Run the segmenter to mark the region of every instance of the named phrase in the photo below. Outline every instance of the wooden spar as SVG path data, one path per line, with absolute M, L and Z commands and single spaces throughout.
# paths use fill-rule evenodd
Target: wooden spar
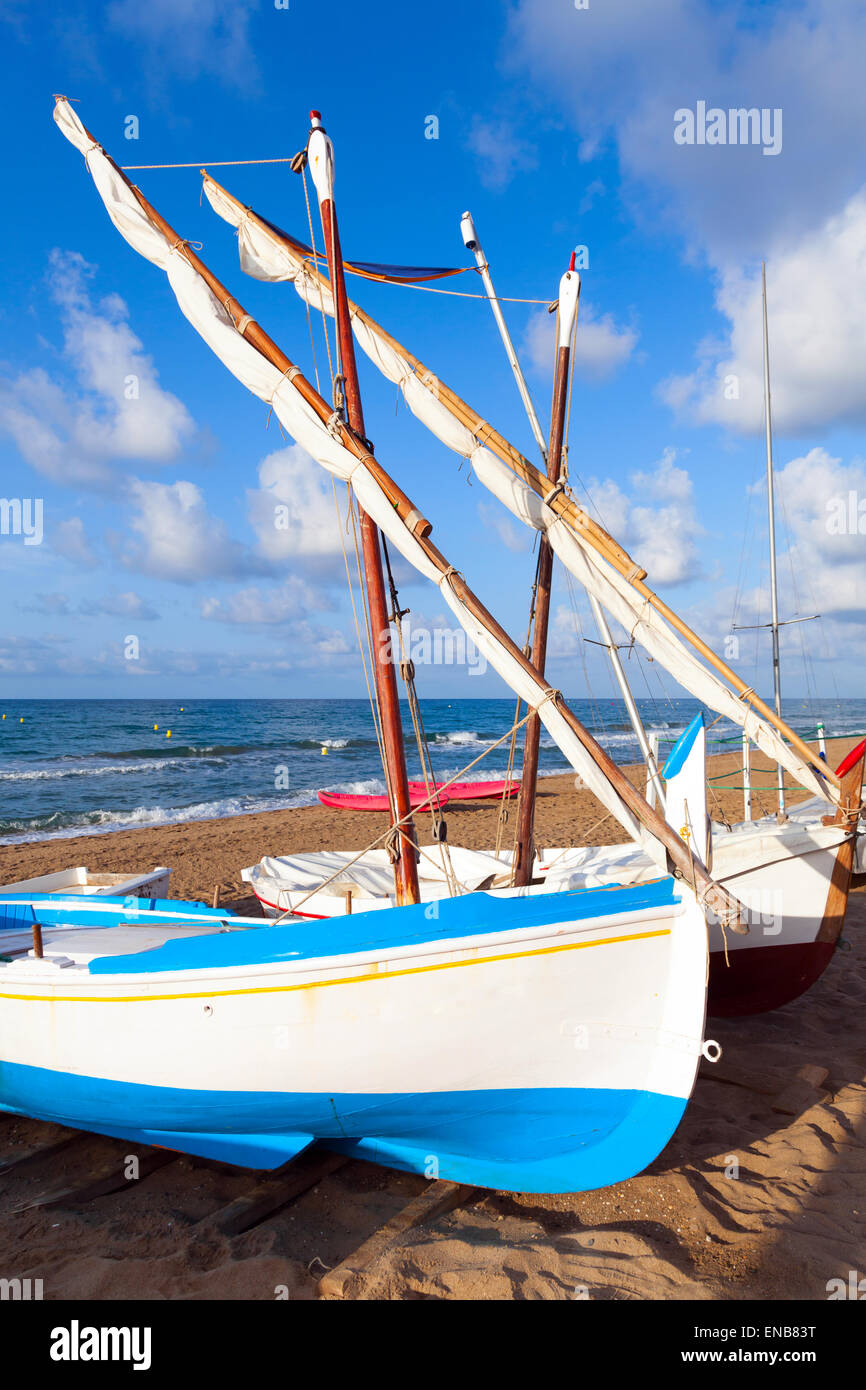
M 395 864 L 396 898 L 399 905 L 420 902 L 414 825 L 410 817 L 410 798 L 394 658 L 391 653 L 390 629 L 378 526 L 359 504 L 359 513 L 372 659 L 385 756 L 385 770 L 392 810 L 392 825 L 398 826 L 397 859 Z M 334 197 L 320 198 L 320 211 L 334 300 L 341 367 L 344 379 L 348 424 L 357 438 L 365 440 L 365 428 Z M 319 112 L 310 112 L 313 127 L 326 139 Z
M 380 487 L 427 558 L 472 616 L 522 669 L 541 685 L 543 692 L 535 706 L 550 701 L 636 819 L 664 846 L 676 875 L 692 886 L 707 913 L 711 913 L 724 925 L 745 935 L 748 931 L 745 911 L 732 894 L 713 880 L 705 866 L 695 859 L 685 843 L 648 803 L 573 714 L 558 691 L 554 691 L 536 671 L 528 657 L 517 646 L 428 537 L 430 528 L 409 500 L 347 426 L 336 425 L 338 437 Z M 186 258 L 226 309 L 240 334 L 269 361 L 290 377 L 292 384 L 323 422 L 327 424 L 334 414 L 327 403 L 229 293 L 190 248 L 129 181 L 115 163 L 110 161 L 121 179 L 127 184 L 152 224 Z
M 526 886 L 531 880 L 534 857 L 534 822 L 541 723 L 536 711 L 528 719 L 525 733 L 521 788 L 516 839 L 516 856 L 513 879 L 515 886 Z M 569 322 L 560 331 L 555 372 L 549 447 L 547 451 L 547 476 L 552 488 L 560 482 L 572 333 L 580 283 L 574 268 L 575 257 L 573 252 L 568 275 L 574 277 L 573 304 L 566 310 L 561 290 L 561 313 L 568 313 Z M 541 675 L 545 672 L 554 553 L 545 535 L 540 534 L 536 581 L 534 619 L 531 655 L 532 664 Z M 563 286 L 568 290 L 567 277 L 563 277 Z
M 737 694 L 788 740 L 803 760 L 815 767 L 822 777 L 839 787 L 839 778 L 798 735 L 645 583 L 646 573 L 614 539 L 564 491 L 547 504 L 576 533 L 611 565 L 734 689 Z M 407 361 L 420 379 L 430 378 L 436 381 L 437 398 L 454 416 L 542 499 L 549 489 L 545 474 L 536 468 L 512 445 L 416 357 L 351 299 L 348 311 Z M 279 245 L 290 245 L 250 209 L 245 207 L 214 178 L 205 175 L 212 184 L 266 235 Z M 327 288 L 329 280 L 309 261 L 304 261 L 306 274 Z

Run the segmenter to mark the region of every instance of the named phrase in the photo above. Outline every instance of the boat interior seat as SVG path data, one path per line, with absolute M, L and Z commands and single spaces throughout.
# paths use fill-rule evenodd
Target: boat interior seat
M 133 954 L 154 949 L 175 940 L 247 929 L 212 919 L 198 923 L 178 925 L 137 921 L 123 922 L 110 926 L 70 926 L 59 928 L 48 928 L 43 931 L 43 955 L 45 959 L 64 957 L 76 964 L 87 964 L 98 957 Z M 0 956 L 14 960 L 33 955 L 32 930 L 30 926 L 0 933 Z

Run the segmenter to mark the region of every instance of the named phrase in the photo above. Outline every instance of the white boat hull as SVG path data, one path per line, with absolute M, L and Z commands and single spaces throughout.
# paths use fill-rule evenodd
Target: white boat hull
M 641 1170 L 671 1137 L 691 1091 L 702 1049 L 707 945 L 705 923 L 693 897 L 666 879 L 639 889 L 502 901 L 483 894 L 439 904 L 307 925 L 245 927 L 237 918 L 226 933 L 214 921 L 154 948 L 133 953 L 135 926 L 100 929 L 120 953 L 108 959 L 95 953 L 96 929 L 47 932 L 45 958 L 0 965 L 0 1107 L 20 1113 L 255 1166 L 277 1166 L 314 1139 L 414 1172 L 521 1191 L 573 1191 L 617 1181 Z M 347 941 L 355 948 L 325 955 L 331 945 Z

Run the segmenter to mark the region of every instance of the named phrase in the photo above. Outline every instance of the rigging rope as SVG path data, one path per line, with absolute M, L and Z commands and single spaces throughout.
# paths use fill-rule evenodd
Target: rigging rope
M 382 544 L 393 611 L 389 619 L 396 628 L 399 640 L 401 657 L 400 669 L 406 688 L 418 753 L 430 811 L 432 834 L 440 849 L 441 864 L 451 896 L 457 896 L 459 886 L 454 872 L 448 845 L 443 832 L 445 825 L 439 793 L 434 774 L 431 755 L 421 712 L 414 676 L 414 664 L 407 654 L 405 647 L 402 619 L 408 610 L 400 610 L 396 583 L 393 576 L 387 539 L 382 535 Z
M 311 889 L 295 906 L 274 919 L 274 925 L 295 914 L 306 901 L 343 874 L 366 854 L 391 835 L 412 818 L 414 811 L 410 810 L 404 818 L 390 826 L 345 864 L 340 866 L 334 873 Z M 534 711 L 530 710 L 519 722 L 514 730 L 510 729 L 501 737 L 437 788 L 437 796 L 440 791 L 446 790 L 509 738 L 514 731 L 526 723 Z M 557 691 L 551 691 L 539 704 L 556 695 Z M 413 810 L 422 810 L 429 802 L 424 802 Z M 612 813 L 608 813 L 604 820 Z
M 343 538 L 343 528 L 335 482 L 332 478 L 332 486 L 344 560 L 355 631 L 365 679 L 388 797 L 393 813 L 394 801 L 390 785 L 377 691 L 371 681 L 367 661 L 367 655 L 361 633 L 345 542 Z M 361 574 L 360 558 L 354 520 L 354 507 L 351 486 L 346 483 L 348 507 L 347 518 L 347 529 L 351 518 L 355 543 L 356 564 L 358 571 L 359 589 L 364 603 L 366 619 L 366 602 Z M 369 622 L 365 622 L 367 640 L 369 644 Z
M 334 388 L 335 376 L 330 346 L 330 339 L 326 313 L 324 307 L 323 284 L 319 279 L 318 283 L 320 305 L 322 316 L 324 333 L 330 371 L 332 396 Z M 305 167 L 301 170 L 311 244 L 314 255 L 316 254 L 315 237 Z M 336 330 L 336 315 L 335 318 L 335 343 L 337 351 L 339 344 L 339 336 Z M 336 313 L 336 301 L 334 301 L 335 315 Z

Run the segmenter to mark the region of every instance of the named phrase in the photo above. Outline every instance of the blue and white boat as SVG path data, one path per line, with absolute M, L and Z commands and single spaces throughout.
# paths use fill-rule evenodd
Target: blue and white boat
M 637 887 L 523 895 L 478 893 L 438 903 L 279 925 L 206 913 L 173 919 L 153 909 L 128 920 L 43 924 L 41 960 L 32 951 L 10 954 L 9 939 L 32 931 L 13 904 L 0 910 L 20 915 L 4 933 L 0 983 L 0 1109 L 251 1167 L 275 1168 L 316 1140 L 347 1153 L 425 1175 L 526 1192 L 574 1191 L 604 1185 L 637 1174 L 669 1141 L 687 1104 L 703 1048 L 707 937 L 702 911 L 691 891 L 666 876 Z
M 458 569 L 428 540 L 429 525 L 361 441 L 267 339 L 97 144 L 65 99 L 57 99 L 54 119 L 82 155 L 113 221 L 127 241 L 166 273 L 185 315 L 231 371 L 273 409 L 310 457 L 349 485 L 368 516 L 438 592 L 491 665 L 537 716 L 598 800 L 659 868 L 651 883 L 549 892 L 544 884 L 476 892 L 312 920 L 293 916 L 275 923 L 199 909 L 127 911 L 99 921 L 80 905 L 50 918 L 47 904 L 8 905 L 0 974 L 0 1109 L 257 1168 L 276 1168 L 314 1142 L 423 1175 L 524 1192 L 578 1191 L 617 1182 L 642 1170 L 668 1142 L 683 1114 L 704 1052 L 709 914 L 744 932 L 741 904 L 713 880 L 697 849 L 707 838 L 703 723 L 689 727 L 679 752 L 678 793 L 667 797 L 677 820 L 668 824 L 639 794 L 473 593 Z M 404 867 L 418 847 L 400 819 L 391 848 Z M 310 141 L 313 177 L 327 176 L 328 146 Z

